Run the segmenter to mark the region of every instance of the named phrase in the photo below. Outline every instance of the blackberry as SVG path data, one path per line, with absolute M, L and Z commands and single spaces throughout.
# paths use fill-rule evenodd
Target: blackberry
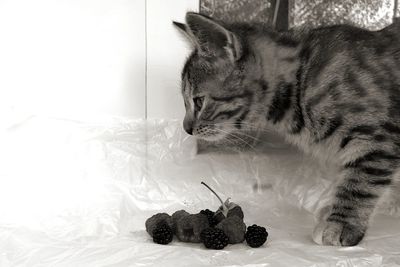
M 204 210 L 201 210 L 200 213 L 206 215 L 209 223 L 210 228 L 211 227 L 215 227 L 218 223 L 218 222 L 214 216 L 215 214 L 214 212 L 208 209 Z
M 171 242 L 173 238 L 173 233 L 171 228 L 169 227 L 167 223 L 161 223 L 157 225 L 157 226 L 153 231 L 152 233 L 153 237 L 153 241 L 158 244 L 163 244 L 163 245 L 167 244 Z
M 228 245 L 228 238 L 225 233 L 221 230 L 216 228 L 205 228 L 201 233 L 200 237 L 206 248 L 213 249 L 222 249 L 226 246 Z
M 249 246 L 255 248 L 262 246 L 266 241 L 268 236 L 268 233 L 264 227 L 256 226 L 258 225 L 252 224 L 254 225 L 248 227 L 245 236 L 246 241 Z
M 171 228 L 173 228 L 173 224 L 171 216 L 166 213 L 158 213 L 147 219 L 145 223 L 146 230 L 149 234 L 151 237 L 153 232 L 158 225 L 162 223 L 166 223 Z

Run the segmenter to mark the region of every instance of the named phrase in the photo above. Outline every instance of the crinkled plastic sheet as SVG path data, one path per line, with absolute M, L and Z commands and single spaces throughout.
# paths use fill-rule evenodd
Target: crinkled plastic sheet
M 181 122 L 164 120 L 134 121 L 123 119 L 115 119 L 111 122 L 94 124 L 33 116 L 4 124 L 1 132 L 0 205 L 0 266 L 217 266 L 400 266 L 400 225 L 397 216 L 380 215 L 375 219 L 366 239 L 357 247 L 346 248 L 317 246 L 310 238 L 314 219 L 313 213 L 323 204 L 333 178 L 333 171 L 286 145 L 278 145 L 266 142 L 262 152 L 224 153 L 208 153 L 196 154 L 196 141 L 181 130 Z M 229 197 L 244 208 L 246 224 L 258 224 L 266 226 L 270 234 L 267 243 L 261 248 L 253 249 L 244 244 L 231 245 L 221 251 L 207 250 L 202 245 L 182 243 L 175 240 L 167 246 L 155 245 L 145 231 L 144 222 L 150 215 L 165 211 L 171 214 L 180 208 L 195 213 L 204 208 L 216 209 L 218 205 L 216 198 L 199 183 L 205 181 L 224 197 Z

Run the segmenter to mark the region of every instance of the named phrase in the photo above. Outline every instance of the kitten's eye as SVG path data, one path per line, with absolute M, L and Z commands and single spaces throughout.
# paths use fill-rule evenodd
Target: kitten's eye
M 197 97 L 193 98 L 193 101 L 195 106 L 195 110 L 197 111 L 201 110 L 202 107 L 204 102 L 204 97 Z

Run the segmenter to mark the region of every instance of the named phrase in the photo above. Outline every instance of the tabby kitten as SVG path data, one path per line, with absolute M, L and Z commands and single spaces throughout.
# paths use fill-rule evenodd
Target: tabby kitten
M 248 127 L 272 127 L 290 142 L 296 144 L 305 151 L 339 165 L 336 189 L 329 206 L 323 208 L 312 237 L 318 244 L 344 246 L 355 246 L 363 239 L 376 206 L 390 190 L 399 184 L 398 172 L 400 161 L 400 24 L 396 23 L 382 30 L 374 32 L 346 25 L 329 26 L 308 30 L 294 30 L 286 32 L 275 32 L 260 25 L 238 24 L 227 25 L 196 13 L 186 13 L 186 24 L 173 22 L 190 40 L 194 49 L 182 70 L 182 92 L 186 109 L 183 125 L 187 133 L 208 141 L 217 141 Z

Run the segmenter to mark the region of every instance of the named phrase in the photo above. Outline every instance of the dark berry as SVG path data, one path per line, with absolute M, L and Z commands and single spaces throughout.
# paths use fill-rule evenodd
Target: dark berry
M 222 230 L 215 228 L 207 228 L 202 231 L 200 236 L 202 241 L 206 248 L 213 249 L 218 249 L 216 250 L 222 249 L 226 246 L 228 245 L 228 238 Z
M 261 246 L 266 242 L 268 235 L 268 233 L 264 227 L 256 226 L 258 225 L 252 224 L 254 225 L 248 227 L 245 236 L 246 241 L 250 247 L 256 248 Z
M 200 213 L 206 215 L 209 223 L 210 228 L 211 227 L 215 227 L 218 223 L 218 222 L 214 216 L 215 214 L 214 212 L 208 209 L 204 210 L 201 210 Z
M 157 225 L 152 234 L 153 236 L 153 241 L 158 244 L 163 244 L 163 245 L 167 244 L 171 242 L 173 238 L 173 234 L 172 230 L 168 225 L 167 223 L 161 223 Z
M 147 219 L 145 223 L 146 230 L 149 234 L 151 236 L 156 227 L 161 223 L 166 223 L 171 229 L 173 226 L 172 220 L 171 216 L 166 213 L 158 213 Z

